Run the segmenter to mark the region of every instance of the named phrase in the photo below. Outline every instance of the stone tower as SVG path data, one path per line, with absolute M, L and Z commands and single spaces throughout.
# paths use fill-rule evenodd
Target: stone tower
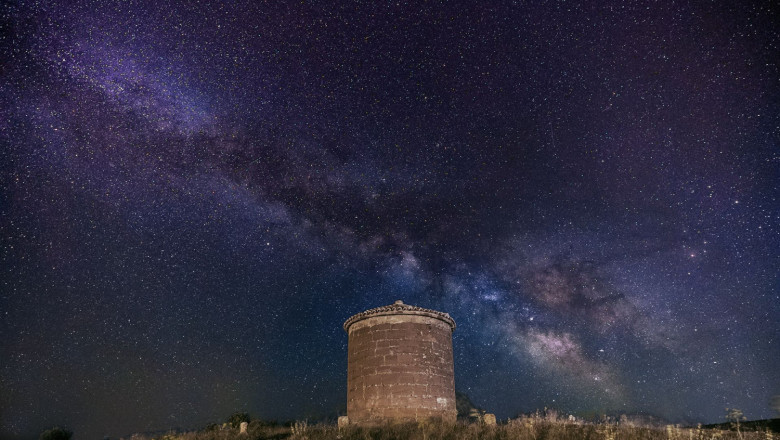
M 350 423 L 367 425 L 428 419 L 439 419 L 454 423 L 457 415 L 455 396 L 452 339 L 455 323 L 449 314 L 404 304 L 399 300 L 393 304 L 368 310 L 350 317 L 343 326 L 348 335 L 348 380 L 347 413 Z

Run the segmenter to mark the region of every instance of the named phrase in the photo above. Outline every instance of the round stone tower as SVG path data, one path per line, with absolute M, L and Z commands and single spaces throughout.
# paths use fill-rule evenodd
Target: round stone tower
M 404 304 L 399 300 L 393 304 L 368 310 L 350 317 L 343 326 L 348 335 L 348 378 L 347 415 L 350 423 L 367 425 L 428 419 L 439 419 L 454 423 L 457 415 L 455 396 L 452 339 L 455 323 L 449 314 Z

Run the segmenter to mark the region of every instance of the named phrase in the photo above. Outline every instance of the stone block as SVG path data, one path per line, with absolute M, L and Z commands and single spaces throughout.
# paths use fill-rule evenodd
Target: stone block
M 349 425 L 349 418 L 346 416 L 339 416 L 338 419 L 338 427 L 341 428 L 345 427 Z
M 241 422 L 240 425 L 240 430 L 239 434 L 247 434 L 248 424 L 247 422 Z
M 495 426 L 496 424 L 496 419 L 495 414 L 490 413 L 486 413 L 483 417 L 483 421 L 485 425 L 491 426 Z

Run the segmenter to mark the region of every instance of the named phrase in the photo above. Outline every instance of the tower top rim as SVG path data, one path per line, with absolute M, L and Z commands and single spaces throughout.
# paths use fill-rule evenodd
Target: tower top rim
M 397 300 L 392 304 L 383 306 L 367 310 L 363 312 L 353 315 L 344 322 L 343 327 L 346 332 L 349 332 L 349 328 L 355 323 L 362 320 L 377 316 L 398 315 L 409 315 L 426 316 L 440 320 L 450 325 L 451 331 L 455 331 L 456 325 L 454 319 L 448 313 L 440 312 L 435 310 L 404 304 L 402 300 Z

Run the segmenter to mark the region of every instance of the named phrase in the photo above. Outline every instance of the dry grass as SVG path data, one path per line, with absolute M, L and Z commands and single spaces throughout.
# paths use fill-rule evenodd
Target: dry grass
M 438 423 L 425 423 L 394 425 L 370 428 L 352 426 L 339 429 L 336 425 L 323 424 L 311 425 L 305 422 L 297 422 L 291 426 L 271 426 L 254 421 L 249 424 L 248 433 L 244 435 L 239 434 L 237 429 L 221 429 L 183 433 L 172 433 L 157 437 L 132 436 L 132 440 L 262 440 L 266 439 L 313 440 L 524 440 L 685 440 L 780 440 L 780 436 L 767 431 L 743 432 L 696 428 L 683 428 L 671 425 L 661 428 L 636 425 L 625 420 L 621 423 L 608 420 L 601 423 L 588 423 L 533 415 L 512 420 L 495 426 L 460 423 L 453 425 Z

